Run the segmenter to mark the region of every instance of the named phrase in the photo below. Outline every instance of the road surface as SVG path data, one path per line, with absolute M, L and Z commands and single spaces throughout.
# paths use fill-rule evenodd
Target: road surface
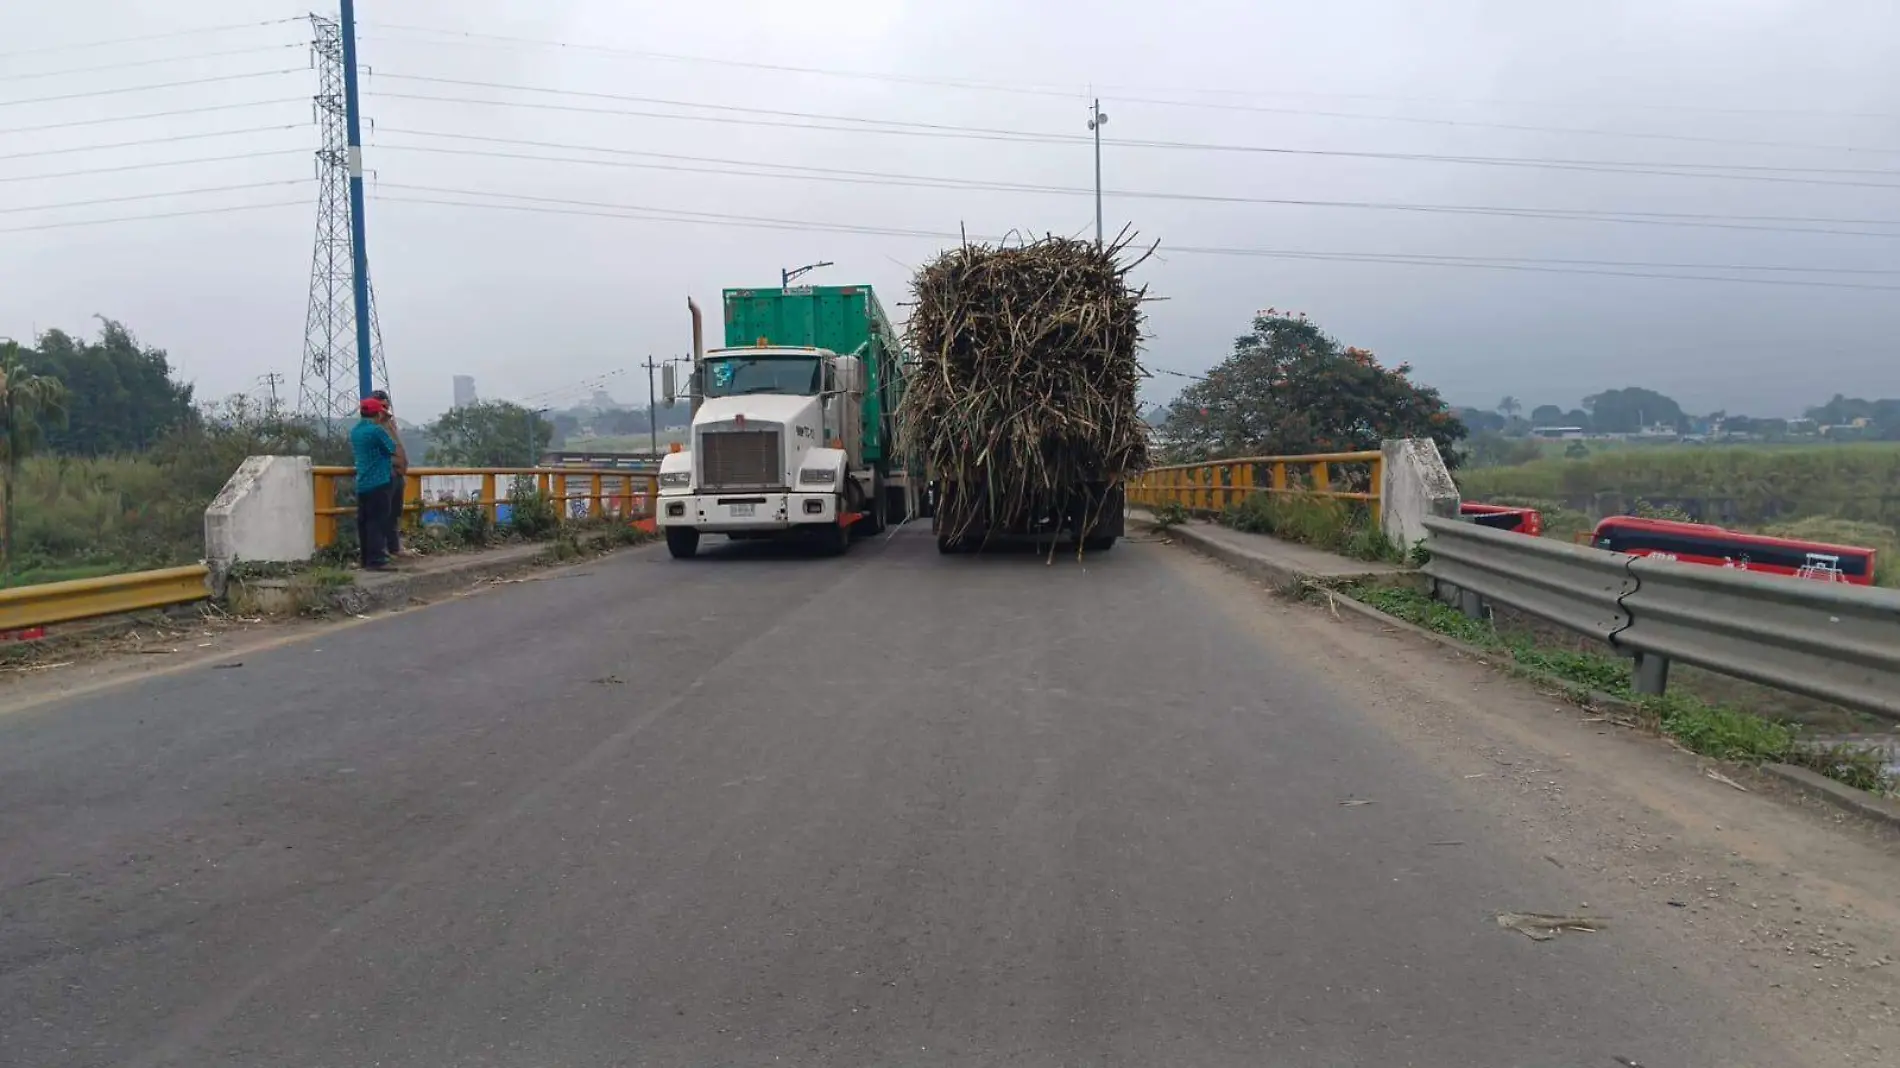
M 1500 910 L 1578 911 L 1597 884 L 1509 827 L 1510 816 L 1368 713 L 1358 693 L 1208 605 L 1182 550 L 1135 542 L 1089 560 L 939 556 L 926 532 L 909 528 L 834 560 L 739 544 L 678 563 L 653 550 L 625 553 L 472 596 L 0 718 L 0 1063 L 15 1065 L 1173 1065 L 1668 1066 L 1794 1063 L 1710 976 L 1619 928 L 1536 942 L 1495 923 Z

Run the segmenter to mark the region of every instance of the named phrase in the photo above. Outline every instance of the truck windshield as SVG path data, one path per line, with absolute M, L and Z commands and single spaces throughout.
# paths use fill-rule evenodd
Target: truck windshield
M 710 398 L 753 394 L 816 395 L 822 390 L 821 361 L 816 357 L 774 356 L 770 357 L 729 357 L 708 361 L 705 377 L 705 395 Z

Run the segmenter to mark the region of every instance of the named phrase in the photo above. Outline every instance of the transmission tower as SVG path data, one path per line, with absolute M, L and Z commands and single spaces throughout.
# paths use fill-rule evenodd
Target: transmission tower
M 345 65 L 342 32 L 337 20 L 311 15 L 312 49 L 319 85 L 313 106 L 322 142 L 316 154 L 318 201 L 299 399 L 299 413 L 332 431 L 356 417 L 358 393 L 349 191 L 349 156 L 344 93 Z M 373 290 L 370 301 L 373 379 L 380 388 L 387 388 L 388 378 Z

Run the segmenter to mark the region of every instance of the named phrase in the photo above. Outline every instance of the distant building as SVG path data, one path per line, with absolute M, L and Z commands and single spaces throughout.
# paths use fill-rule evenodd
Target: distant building
M 465 375 L 456 375 L 452 377 L 453 395 L 453 408 L 460 408 L 472 405 L 477 402 L 477 396 L 474 377 Z
M 1531 436 L 1538 438 L 1550 440 L 1560 440 L 1581 439 L 1586 435 L 1583 427 L 1571 426 L 1541 426 L 1532 428 Z

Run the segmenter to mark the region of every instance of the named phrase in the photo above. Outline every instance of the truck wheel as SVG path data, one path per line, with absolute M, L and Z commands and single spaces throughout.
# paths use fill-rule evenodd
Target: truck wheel
M 837 556 L 845 554 L 849 549 L 852 539 L 851 528 L 833 523 L 825 526 L 818 531 L 819 547 L 822 555 Z
M 698 529 L 687 527 L 666 527 L 665 532 L 666 542 L 670 555 L 676 559 L 691 559 L 696 555 L 699 539 Z
M 965 547 L 961 540 L 944 534 L 938 534 L 936 538 L 937 548 L 940 554 L 949 555 L 958 554 L 964 551 Z
M 1082 542 L 1082 547 L 1085 553 L 1098 553 L 1110 551 L 1118 540 L 1112 535 L 1086 536 Z

